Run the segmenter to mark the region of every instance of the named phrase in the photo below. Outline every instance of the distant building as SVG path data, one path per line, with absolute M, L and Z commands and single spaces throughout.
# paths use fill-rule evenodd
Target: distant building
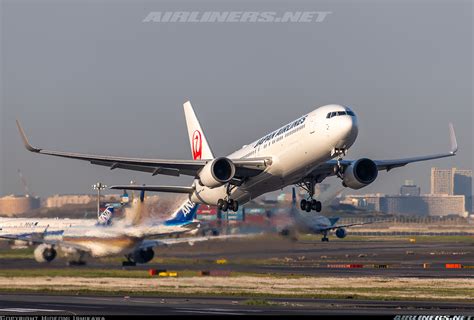
M 426 206 L 427 213 L 431 216 L 436 216 L 457 215 L 467 217 L 467 212 L 465 209 L 465 196 L 461 195 L 422 195 L 422 199 Z
M 36 197 L 26 196 L 22 196 L 8 195 L 10 196 L 0 197 L 0 214 L 2 215 L 13 216 L 27 212 L 31 210 L 36 209 L 40 207 L 40 198 Z
M 347 196 L 345 202 L 349 201 L 357 207 L 372 211 L 381 212 L 386 214 L 397 215 L 424 216 L 444 216 L 449 215 L 468 216 L 465 207 L 465 198 L 461 195 L 421 195 L 419 196 L 405 195 L 367 194 L 369 195 L 355 195 Z
M 463 170 L 455 168 L 447 169 L 431 168 L 431 194 L 440 195 L 463 195 L 465 198 L 465 211 L 472 211 L 472 177 L 473 173 L 472 170 Z
M 45 199 L 44 206 L 48 208 L 57 208 L 62 207 L 66 205 L 85 205 L 97 201 L 97 195 L 79 194 L 72 194 L 60 195 L 56 194 Z M 101 202 L 119 202 L 122 196 L 119 195 L 112 194 L 108 195 L 101 195 Z
M 401 186 L 400 191 L 400 195 L 411 196 L 420 196 L 421 192 L 421 188 L 415 185 L 413 180 L 405 180 L 405 181 L 404 185 Z
M 88 204 L 94 201 L 98 198 L 94 195 L 57 195 L 59 194 L 48 197 L 45 201 L 44 206 L 48 208 L 57 208 L 65 206 L 63 205 L 76 204 Z

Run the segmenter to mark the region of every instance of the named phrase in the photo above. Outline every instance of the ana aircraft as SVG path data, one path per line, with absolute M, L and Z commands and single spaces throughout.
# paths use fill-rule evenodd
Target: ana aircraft
M 342 159 L 356 140 L 359 128 L 357 116 L 350 107 L 339 105 L 329 105 L 318 108 L 271 132 L 225 157 L 215 157 L 191 105 L 189 101 L 184 104 L 184 109 L 193 160 L 170 160 L 116 157 L 52 151 L 34 147 L 29 143 L 19 123 L 17 124 L 25 146 L 30 151 L 36 153 L 88 161 L 93 164 L 105 166 L 111 169 L 125 169 L 172 176 L 185 175 L 195 177 L 192 186 L 115 186 L 111 188 L 165 192 L 184 193 L 189 195 L 190 200 L 196 203 L 214 205 L 225 211 L 229 209 L 236 211 L 239 205 L 268 192 L 277 190 L 289 185 L 299 185 L 307 191 L 307 199 L 302 199 L 300 205 L 302 209 L 308 211 L 321 211 L 321 202 L 314 199 L 315 184 L 320 183 L 329 176 L 337 176 L 345 187 L 359 189 L 374 182 L 380 170 L 390 170 L 410 163 L 453 156 L 457 153 L 457 144 L 453 127 L 450 123 L 451 150 L 446 153 L 415 157 L 389 160 L 373 160 L 366 158 L 348 160 Z
M 27 218 L 0 218 L 0 236 L 10 236 L 29 237 L 40 236 L 46 233 L 51 234 L 56 233 L 60 233 L 69 228 L 79 226 L 85 227 L 102 226 L 111 225 L 114 211 L 114 206 L 107 206 L 104 211 L 100 212 L 98 215 L 97 220 L 91 219 L 50 218 L 37 218 L 33 217 Z M 29 241 L 18 240 L 16 239 L 10 239 L 12 244 L 12 248 L 21 248 L 30 244 Z
M 208 240 L 211 237 L 182 238 L 150 240 L 150 238 L 161 237 L 185 233 L 198 228 L 200 222 L 194 219 L 198 206 L 188 200 L 184 201 L 179 208 L 164 222 L 155 224 L 143 224 L 143 195 L 141 201 L 133 205 L 130 209 L 134 211 L 134 216 L 130 218 L 131 222 L 119 221 L 112 224 L 105 222 L 106 218 L 99 216 L 97 224 L 74 225 L 62 230 L 50 231 L 46 229 L 41 233 L 18 234 L 13 227 L 9 234 L 9 228 L 3 228 L 0 238 L 26 242 L 38 245 L 33 253 L 37 262 L 50 262 L 56 258 L 58 248 L 68 256 L 72 257 L 70 264 L 79 265 L 84 263 L 83 258 L 88 255 L 95 258 L 122 255 L 127 258 L 127 265 L 133 265 L 137 263 L 146 263 L 154 257 L 153 247 L 186 242 L 190 243 Z
M 347 234 L 346 228 L 359 225 L 369 224 L 373 222 L 345 224 L 337 224 L 339 217 L 329 218 L 322 215 L 308 214 L 307 212 L 303 212 L 298 209 L 296 205 L 296 195 L 295 188 L 292 189 L 292 203 L 289 214 L 292 220 L 292 225 L 287 226 L 280 231 L 280 234 L 284 236 L 290 236 L 294 239 L 297 239 L 297 234 L 320 234 L 323 236 L 321 240 L 325 242 L 329 241 L 328 234 L 333 231 L 338 238 L 345 238 Z

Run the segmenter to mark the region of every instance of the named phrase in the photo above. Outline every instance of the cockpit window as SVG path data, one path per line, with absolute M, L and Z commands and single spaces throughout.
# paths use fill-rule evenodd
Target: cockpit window
M 331 118 L 337 116 L 347 115 L 351 116 L 355 116 L 355 115 L 352 111 L 348 110 L 347 111 L 343 111 L 331 112 L 327 114 L 326 118 L 330 119 Z

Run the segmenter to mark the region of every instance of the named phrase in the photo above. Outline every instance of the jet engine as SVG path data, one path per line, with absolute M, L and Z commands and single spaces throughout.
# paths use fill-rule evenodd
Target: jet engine
M 346 237 L 347 235 L 347 231 L 343 228 L 338 228 L 335 233 L 338 238 L 342 238 L 341 239 Z
M 50 246 L 45 244 L 40 244 L 34 251 L 34 257 L 37 262 L 41 263 L 50 262 L 56 258 L 57 252 L 54 248 Z
M 136 263 L 143 264 L 148 262 L 152 260 L 154 256 L 154 252 L 152 248 L 146 248 L 148 249 L 143 249 L 134 251 L 131 255 L 130 260 L 131 260 Z
M 221 158 L 217 158 L 206 164 L 202 169 L 199 174 L 199 180 L 202 185 L 211 188 L 215 188 L 223 185 L 228 182 L 234 177 L 235 173 L 235 166 L 231 160 L 222 156 Z
M 359 189 L 368 185 L 373 182 L 377 178 L 378 172 L 377 166 L 374 161 L 366 158 L 363 158 L 356 161 L 350 165 L 344 170 L 343 179 L 342 183 L 344 187 L 348 187 L 354 189 Z

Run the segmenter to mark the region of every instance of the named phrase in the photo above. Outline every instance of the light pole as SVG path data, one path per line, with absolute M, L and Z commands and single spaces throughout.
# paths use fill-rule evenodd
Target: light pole
M 107 185 L 100 183 L 102 182 L 97 182 L 96 184 L 92 185 L 92 188 L 95 190 L 97 190 L 97 214 L 98 218 L 100 214 L 100 198 L 101 190 L 103 190 L 107 188 Z

